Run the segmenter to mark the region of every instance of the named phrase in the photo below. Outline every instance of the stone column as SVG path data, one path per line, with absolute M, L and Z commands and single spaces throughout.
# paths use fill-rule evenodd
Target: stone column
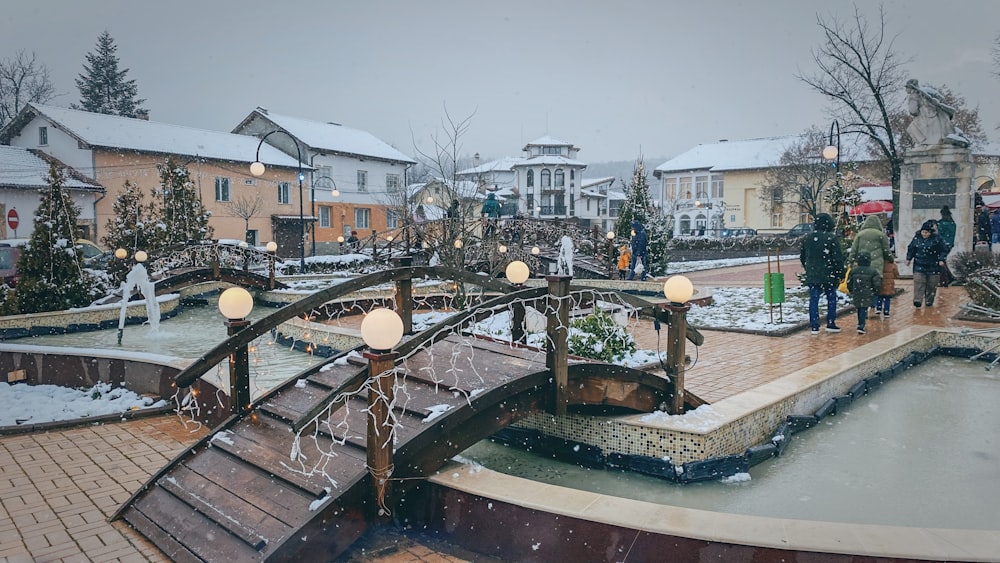
M 899 226 L 895 234 L 899 273 L 904 276 L 912 276 L 912 268 L 905 265 L 906 248 L 924 221 L 939 218 L 942 205 L 950 206 L 956 225 L 955 245 L 951 253 L 971 251 L 975 224 L 972 178 L 976 177 L 971 149 L 950 145 L 940 144 L 931 147 L 907 151 L 901 170 L 899 209 Z

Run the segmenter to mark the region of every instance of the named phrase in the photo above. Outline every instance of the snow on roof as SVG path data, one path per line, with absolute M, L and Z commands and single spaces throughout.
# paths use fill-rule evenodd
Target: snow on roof
M 498 188 L 494 193 L 499 197 L 507 198 L 512 197 L 516 197 L 517 193 L 513 189 L 509 187 Z
M 49 163 L 25 148 L 12 146 L 0 145 L 0 186 L 18 188 L 43 188 L 49 186 Z M 99 184 L 83 181 L 69 173 L 65 172 L 67 168 L 63 167 L 65 173 L 63 187 L 74 189 L 101 190 L 103 189 Z
M 598 191 L 593 190 L 591 189 L 581 188 L 580 194 L 584 196 L 590 197 L 601 198 L 605 198 L 606 196 Z
M 659 173 L 695 170 L 726 171 L 764 169 L 775 166 L 785 151 L 800 140 L 800 135 L 782 136 L 732 141 L 724 140 L 713 143 L 701 144 L 671 159 L 655 168 L 655 172 Z M 864 155 L 868 152 L 857 136 L 851 135 L 842 135 L 840 139 L 841 143 L 841 161 L 851 161 L 851 155 Z
M 625 200 L 627 196 L 623 193 L 617 191 L 609 190 L 607 196 L 609 200 Z
M 456 172 L 456 175 L 473 175 L 484 174 L 488 172 L 499 171 L 511 171 L 515 166 L 524 162 L 526 160 L 522 157 L 506 157 L 499 159 L 484 163 L 477 166 Z
M 259 140 L 251 136 L 198 129 L 138 119 L 101 114 L 31 103 L 30 107 L 65 131 L 88 145 L 95 147 L 197 157 L 218 160 L 250 163 L 256 159 Z M 261 162 L 274 166 L 295 167 L 299 165 L 298 160 L 265 143 L 260 149 Z
M 416 161 L 366 131 L 355 129 L 338 124 L 311 120 L 279 114 L 258 108 L 254 111 L 287 131 L 313 149 L 330 151 L 412 164 L 416 164 Z
M 597 178 L 593 179 L 583 178 L 581 180 L 581 187 L 585 188 L 606 183 L 612 183 L 615 181 L 615 177 L 611 177 Z
M 573 147 L 572 143 L 569 143 L 546 135 L 539 138 L 526 144 L 524 150 L 532 146 L 560 146 Z
M 519 164 L 520 166 L 537 165 L 556 165 L 575 166 L 586 167 L 587 164 L 577 160 L 557 155 L 538 155 L 523 160 Z

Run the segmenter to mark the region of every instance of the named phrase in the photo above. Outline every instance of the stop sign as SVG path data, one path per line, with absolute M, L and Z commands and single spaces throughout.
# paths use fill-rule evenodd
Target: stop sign
M 10 209 L 7 214 L 7 219 L 8 225 L 10 229 L 16 230 L 19 224 L 19 217 L 15 209 Z

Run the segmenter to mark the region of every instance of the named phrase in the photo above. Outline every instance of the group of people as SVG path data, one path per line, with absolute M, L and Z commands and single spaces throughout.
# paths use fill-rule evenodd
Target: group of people
M 638 221 L 632 221 L 632 228 L 633 235 L 629 243 L 623 244 L 619 247 L 617 267 L 620 279 L 633 280 L 638 276 L 642 282 L 648 278 L 648 264 L 647 260 L 648 236 L 642 224 Z
M 809 320 L 812 335 L 819 334 L 820 323 L 819 304 L 821 297 L 826 299 L 826 332 L 835 333 L 841 330 L 836 324 L 837 289 L 843 280 L 857 310 L 857 332 L 864 335 L 870 309 L 883 318 L 889 318 L 891 299 L 895 293 L 895 280 L 898 275 L 895 252 L 881 219 L 878 215 L 869 215 L 854 238 L 850 251 L 849 260 L 844 257 L 839 240 L 834 231 L 834 219 L 828 214 L 820 212 L 814 220 L 814 233 L 804 239 L 800 253 L 800 260 L 805 270 L 805 282 L 809 289 Z M 913 269 L 914 294 L 913 307 L 933 306 L 938 285 L 947 285 L 952 280 L 947 264 L 947 257 L 954 245 L 956 225 L 948 206 L 943 206 L 940 219 L 925 221 L 907 246 L 905 264 Z
M 992 250 L 992 245 L 1000 242 L 1000 211 L 992 211 L 979 200 L 977 198 L 976 211 L 976 227 L 974 237 L 974 248 L 984 244 L 986 250 Z

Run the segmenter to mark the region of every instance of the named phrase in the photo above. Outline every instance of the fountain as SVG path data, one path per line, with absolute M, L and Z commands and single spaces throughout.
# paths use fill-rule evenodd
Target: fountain
M 144 264 L 148 254 L 141 250 L 135 253 L 136 262 L 127 275 L 121 286 L 121 295 L 122 295 L 117 337 L 118 345 L 121 345 L 125 323 L 129 299 L 133 291 L 138 289 L 144 297 L 148 322 L 152 333 L 158 332 L 160 317 L 159 305 L 156 298 L 154 285 L 150 280 Z M 117 250 L 115 256 L 123 257 Z

